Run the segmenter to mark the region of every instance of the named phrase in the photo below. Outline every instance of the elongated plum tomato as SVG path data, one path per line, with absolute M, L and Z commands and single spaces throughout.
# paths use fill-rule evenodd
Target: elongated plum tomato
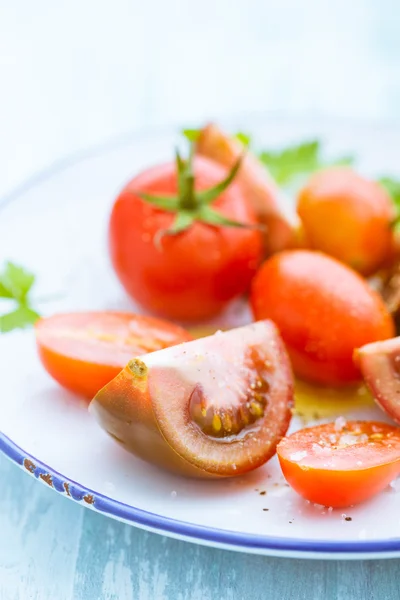
M 345 384 L 360 379 L 361 375 L 352 358 L 354 349 L 367 343 L 392 337 L 394 333 L 393 321 L 379 295 L 370 288 L 365 280 L 354 271 L 336 260 L 321 253 L 299 250 L 283 252 L 274 256 L 265 262 L 254 279 L 251 295 L 252 308 L 256 319 L 270 318 L 276 323 L 290 355 L 294 371 L 299 377 L 316 383 L 336 385 Z
M 90 406 L 90 411 L 94 413 L 103 428 L 136 455 L 158 465 L 182 474 L 199 477 L 227 477 L 242 474 L 264 464 L 275 452 L 277 443 L 286 432 L 291 416 L 290 410 L 293 394 L 293 384 L 289 361 L 277 330 L 271 322 L 264 321 L 183 344 L 131 360 L 123 371 L 96 395 Z
M 400 429 L 384 423 L 355 421 L 340 423 L 339 419 L 334 423 L 326 424 L 301 430 L 282 440 L 277 447 L 278 458 L 285 478 L 295 491 L 311 502 L 333 507 L 345 507 L 365 501 L 384 489 L 400 472 Z
M 354 358 L 362 373 L 365 381 L 373 396 L 378 405 L 395 421 L 400 424 L 400 336 L 386 341 L 368 344 L 356 350 Z
M 113 207 L 109 228 L 109 240 L 112 262 L 119 278 L 128 293 L 145 308 L 168 318 L 184 321 L 193 321 L 210 317 L 221 311 L 229 301 L 247 291 L 251 280 L 261 260 L 262 245 L 260 232 L 254 229 L 256 222 L 253 210 L 235 181 L 211 203 L 200 196 L 201 192 L 219 184 L 226 176 L 226 170 L 208 159 L 196 157 L 190 172 L 194 173 L 194 189 L 187 199 L 182 180 L 190 187 L 193 182 L 191 174 L 177 176 L 177 167 L 173 162 L 149 169 L 134 178 L 121 192 Z M 143 193 L 161 198 L 161 202 L 154 204 L 139 197 Z M 177 201 L 174 209 L 162 211 L 163 197 L 167 206 L 171 204 L 172 195 Z M 249 226 L 250 228 L 223 225 L 224 219 Z M 162 235 L 169 230 L 171 234 Z
M 89 312 L 83 313 L 60 314 L 40 319 L 35 326 L 36 338 L 39 355 L 46 370 L 59 384 L 71 391 L 91 399 L 97 391 L 114 378 L 132 357 L 157 350 L 192 339 L 190 334 L 181 327 L 159 319 L 120 312 Z
M 373 274 L 389 257 L 393 242 L 393 232 L 391 223 L 395 215 L 392 201 L 386 191 L 378 183 L 365 179 L 349 168 L 337 167 L 319 172 L 311 178 L 299 195 L 298 213 L 302 221 L 306 237 L 311 248 L 322 251 L 340 260 L 365 275 Z

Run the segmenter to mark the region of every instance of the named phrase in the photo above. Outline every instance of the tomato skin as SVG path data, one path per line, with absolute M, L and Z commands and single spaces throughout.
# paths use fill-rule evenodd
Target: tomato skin
M 309 501 L 331 507 L 346 507 L 365 501 L 383 490 L 400 472 L 400 429 L 384 423 L 355 421 L 346 423 L 342 432 L 332 423 L 301 430 L 284 439 L 278 444 L 277 451 L 279 460 L 284 476 L 293 489 Z M 354 431 L 359 431 L 366 439 L 353 445 Z M 343 435 L 350 440 L 350 445 L 339 445 Z
M 97 393 L 90 406 L 90 411 L 105 430 L 134 454 L 152 463 L 182 475 L 203 478 L 228 477 L 237 476 L 254 469 L 265 463 L 275 452 L 277 443 L 286 432 L 290 422 L 293 397 L 293 379 L 288 358 L 284 346 L 274 325 L 266 321 L 211 336 L 154 353 L 129 362 L 117 377 Z M 220 415 L 220 426 L 214 433 L 202 425 L 192 403 L 200 390 L 203 412 L 200 419 L 207 420 L 211 413 Z M 242 410 L 264 394 L 266 399 L 264 412 L 251 422 L 243 420 Z M 248 356 L 248 350 L 260 352 L 259 363 Z M 229 413 L 231 417 L 225 436 L 214 434 L 225 428 Z M 256 385 L 260 382 L 259 367 L 265 374 L 263 385 Z M 232 428 L 233 423 L 240 426 L 239 433 Z M 210 417 L 208 424 L 215 422 Z
M 355 363 L 359 366 L 365 382 L 378 406 L 398 424 L 400 424 L 400 384 L 399 373 L 400 351 L 400 337 L 396 337 L 382 342 L 376 342 L 355 350 L 354 357 Z
M 363 178 L 351 169 L 342 167 L 324 170 L 313 176 L 299 194 L 297 210 L 302 222 L 310 248 L 322 251 L 340 260 L 365 275 L 370 275 L 387 261 L 392 251 L 393 235 L 391 224 L 394 217 L 393 204 L 385 190 L 377 183 Z
M 40 319 L 35 326 L 38 354 L 45 369 L 59 384 L 72 392 L 89 399 L 93 398 L 97 391 L 113 379 L 122 369 L 130 358 L 165 347 L 191 340 L 192 336 L 184 329 L 171 323 L 150 317 L 118 312 L 90 312 L 80 313 L 60 314 Z
M 341 385 L 360 379 L 360 373 L 352 358 L 354 349 L 370 342 L 389 338 L 394 336 L 394 324 L 382 300 L 357 273 L 336 260 L 321 253 L 303 250 L 283 252 L 272 257 L 263 264 L 253 282 L 251 294 L 251 305 L 256 320 L 268 318 L 276 323 L 288 350 L 295 373 L 301 378 L 321 384 Z
M 298 247 L 300 235 L 298 219 L 296 214 L 289 214 L 288 210 L 284 212 L 285 205 L 282 201 L 282 192 L 274 181 L 264 165 L 247 149 L 243 157 L 244 148 L 240 142 L 226 134 L 216 125 L 212 123 L 202 129 L 196 142 L 196 151 L 201 155 L 211 159 L 226 168 L 232 168 L 239 157 L 243 156 L 241 168 L 238 174 L 237 181 L 253 206 L 258 222 L 266 226 L 263 235 L 263 239 L 265 254 L 269 255 L 287 248 Z
M 197 222 L 184 232 L 176 235 L 165 235 L 157 244 L 157 233 L 171 227 L 175 215 L 163 211 L 142 200 L 136 193 L 143 192 L 151 194 L 177 194 L 176 164 L 170 163 L 147 170 L 133 179 L 121 192 L 113 207 L 109 228 L 109 242 L 111 257 L 116 273 L 129 295 L 145 308 L 153 312 L 175 320 L 190 321 L 208 318 L 220 312 L 228 302 L 246 291 L 261 259 L 261 236 L 258 230 L 227 227 L 215 227 Z M 253 212 L 238 186 L 234 182 L 212 205 L 222 214 L 240 222 L 251 224 L 256 223 Z M 227 175 L 223 168 L 209 160 L 197 157 L 194 162 L 196 189 L 200 190 L 212 187 Z

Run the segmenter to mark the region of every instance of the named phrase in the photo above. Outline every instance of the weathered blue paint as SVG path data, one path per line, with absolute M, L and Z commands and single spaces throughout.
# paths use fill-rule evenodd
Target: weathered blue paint
M 259 600 L 267 598 L 285 600 L 337 600 L 386 598 L 384 600 L 397 600 L 400 596 L 399 561 L 307 561 L 261 557 L 206 548 L 148 533 L 84 509 L 80 504 L 64 500 L 61 495 L 52 493 L 46 486 L 40 485 L 0 454 L 0 479 L 2 491 L 0 498 L 0 599 L 7 600 L 137 600 Z
M 78 502 L 83 502 L 102 513 L 137 524 L 158 532 L 164 532 L 186 538 L 221 545 L 229 545 L 236 549 L 251 550 L 262 549 L 282 551 L 309 552 L 338 554 L 343 553 L 356 554 L 361 552 L 365 555 L 389 552 L 398 552 L 400 548 L 400 540 L 396 538 L 385 540 L 368 541 L 364 540 L 356 542 L 321 540 L 309 542 L 304 540 L 247 534 L 195 525 L 154 514 L 119 502 L 80 485 L 66 478 L 49 466 L 42 463 L 26 453 L 6 436 L 0 432 L 0 451 L 14 462 L 36 478 L 42 480 L 52 488 Z

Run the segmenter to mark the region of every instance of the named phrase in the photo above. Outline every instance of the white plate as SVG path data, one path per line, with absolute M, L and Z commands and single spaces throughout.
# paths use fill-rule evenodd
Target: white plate
M 86 410 L 86 405 L 58 387 L 43 371 L 36 355 L 32 330 L 0 336 L 1 393 L 0 414 L 0 449 L 21 467 L 58 492 L 107 515 L 159 533 L 204 544 L 249 552 L 290 556 L 340 558 L 400 557 L 400 528 L 399 497 L 394 486 L 367 503 L 345 511 L 353 520 L 345 521 L 342 511 L 330 511 L 304 502 L 284 483 L 275 460 L 248 476 L 232 480 L 206 482 L 186 480 L 158 470 L 128 454 L 99 429 Z M 37 296 L 58 295 L 58 299 L 40 305 L 44 313 L 82 309 L 134 309 L 115 279 L 108 262 L 105 237 L 108 216 L 113 200 L 123 183 L 143 167 L 170 158 L 176 138 L 176 131 L 130 137 L 48 171 L 13 194 L 0 206 L 0 262 L 7 258 L 27 266 L 38 274 Z M 236 122 L 236 126 L 254 133 L 257 140 L 268 147 L 315 136 L 326 140 L 329 153 L 357 152 L 360 168 L 369 173 L 395 172 L 399 167 L 400 132 L 388 126 L 371 126 L 342 122 L 311 122 L 276 119 Z M 248 320 L 247 312 L 237 305 L 222 319 L 230 323 Z M 356 417 L 383 418 L 382 414 L 373 407 L 350 415 Z

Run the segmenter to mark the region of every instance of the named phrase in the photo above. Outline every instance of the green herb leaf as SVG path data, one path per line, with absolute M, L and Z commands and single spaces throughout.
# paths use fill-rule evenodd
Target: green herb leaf
M 339 165 L 351 165 L 354 159 L 350 156 L 341 157 L 332 161 L 324 161 L 321 155 L 321 143 L 317 140 L 312 140 L 296 145 L 287 147 L 280 151 L 263 151 L 258 155 L 261 162 L 266 166 L 277 183 L 281 185 L 288 185 L 301 176 L 307 176 L 316 171 L 324 167 Z
M 34 275 L 22 267 L 10 262 L 7 262 L 4 271 L 0 275 L 0 293 L 1 297 L 13 298 L 19 302 L 23 302 L 26 298 L 33 284 L 35 279 Z
M 242 132 L 237 132 L 234 136 L 238 141 L 242 143 L 245 148 L 247 148 L 250 146 L 251 142 L 251 137 L 248 133 Z
M 394 179 L 390 177 L 384 176 L 386 177 L 381 177 L 378 181 L 386 190 L 391 197 L 394 204 L 398 212 L 400 212 L 400 181 Z
M 24 328 L 32 325 L 40 318 L 39 314 L 28 306 L 20 305 L 17 309 L 11 312 L 4 315 L 0 316 L 0 333 L 6 333 L 19 328 Z
M 0 281 L 0 298 L 13 298 L 12 292 Z
M 0 271 L 0 298 L 4 298 L 15 301 L 16 308 L 10 312 L 0 316 L 0 333 L 5 333 L 18 328 L 23 328 L 34 323 L 39 318 L 39 314 L 30 306 L 28 296 L 33 284 L 35 280 L 35 276 L 24 268 L 11 262 L 7 262 L 2 273 Z
M 201 129 L 186 129 L 182 131 L 182 134 L 191 142 L 196 142 L 199 137 L 200 133 L 201 133 Z
M 260 153 L 259 158 L 269 170 L 276 181 L 282 185 L 288 183 L 295 175 L 306 172 L 308 173 L 314 171 L 320 164 L 318 159 L 320 148 L 318 140 L 314 140 L 300 145 L 287 148 L 277 152 L 271 152 L 265 151 Z

